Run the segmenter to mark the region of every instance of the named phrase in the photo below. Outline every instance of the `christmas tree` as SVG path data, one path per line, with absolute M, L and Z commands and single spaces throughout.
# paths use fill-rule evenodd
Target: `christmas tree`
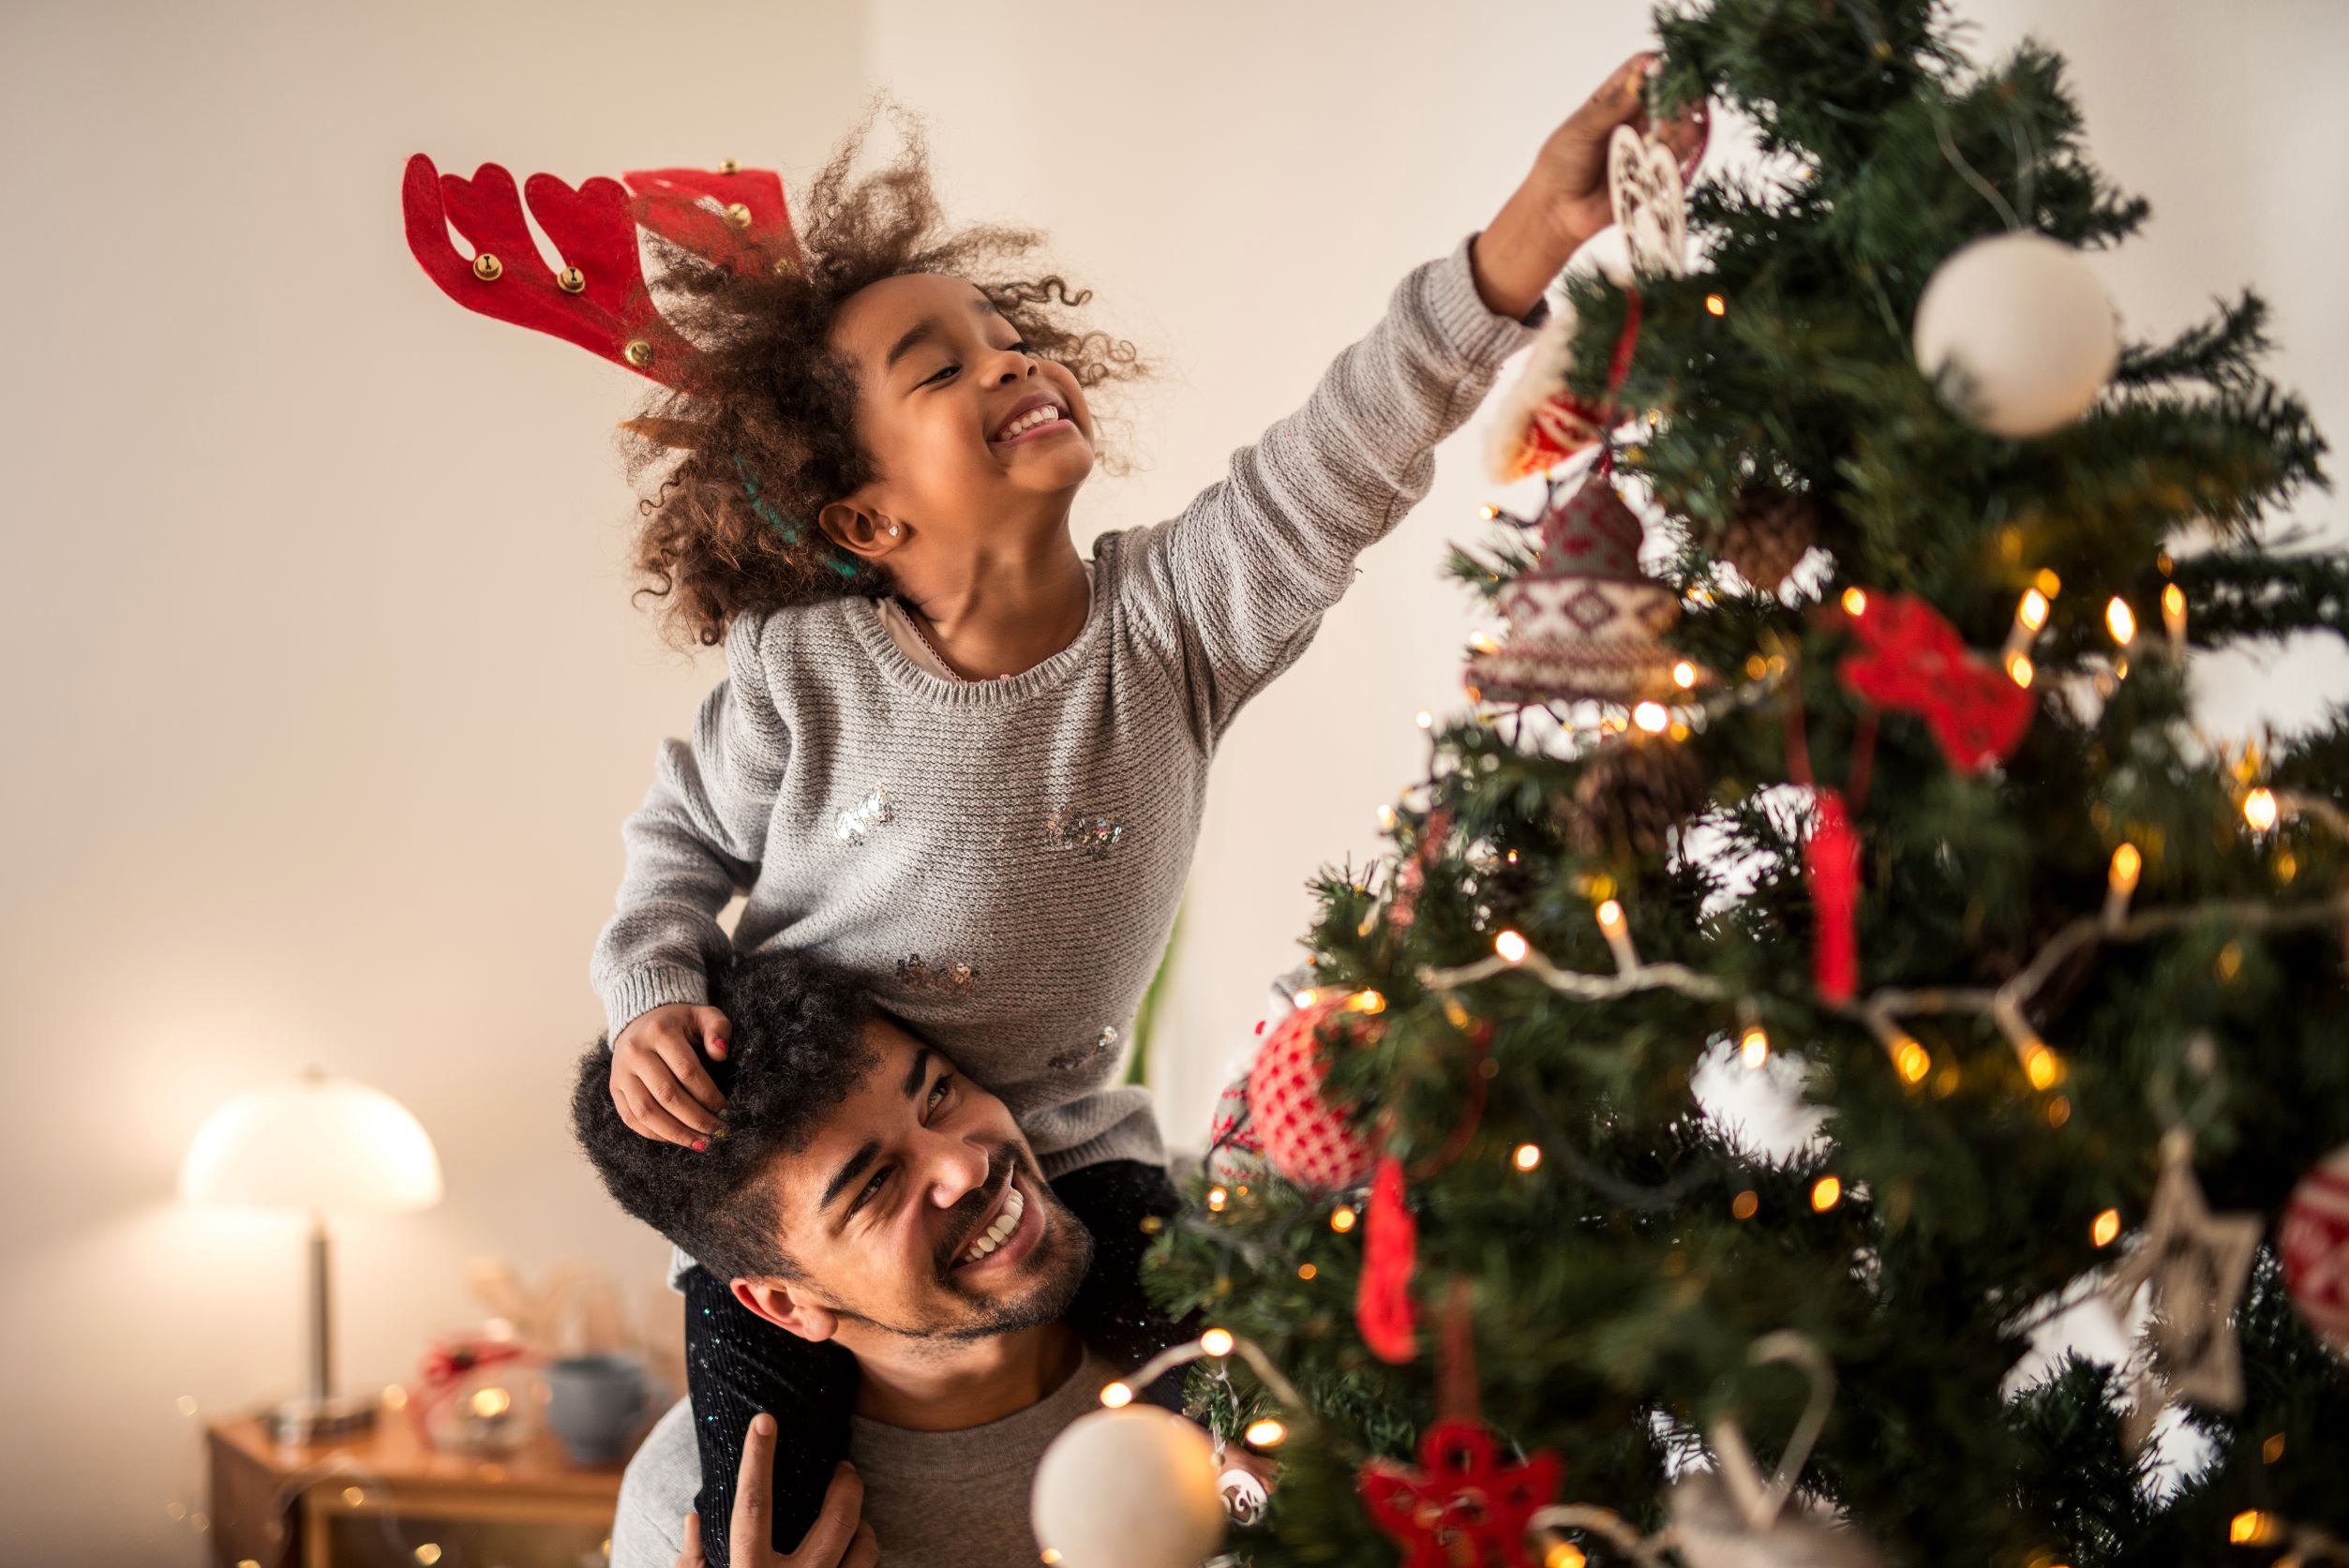
M 2349 713 L 2282 739 L 2207 730 L 2190 705 L 2188 669 L 2208 651 L 2349 626 L 2349 558 L 2297 546 L 2273 515 L 2324 476 L 2304 407 L 2263 379 L 2264 306 L 2248 291 L 2168 342 L 2122 342 L 2079 252 L 2126 240 L 2147 214 L 2090 165 L 2057 56 L 2034 45 L 1978 69 L 1931 0 L 1716 0 L 1662 9 L 1654 119 L 1734 109 L 1758 134 L 1758 170 L 1691 182 L 1657 141 L 1623 147 L 1615 182 L 1634 269 L 1569 277 L 1557 326 L 1503 429 L 1502 463 L 1540 493 L 1456 563 L 1505 620 L 1468 663 L 1469 709 L 1430 725 L 1429 770 L 1394 811 L 1390 858 L 1320 879 L 1309 984 L 1270 1033 L 1187 1216 L 1159 1238 L 1153 1288 L 1257 1350 L 1294 1389 L 1226 1356 L 1193 1381 L 1229 1440 L 1269 1414 L 1287 1428 L 1271 1509 L 1231 1547 L 1253 1564 L 1548 1562 L 2106 1564 L 2349 1559 L 2349 987 L 2344 986 Z M 1698 1104 L 1696 1084 L 1745 1073 L 1817 1113 L 1817 1135 L 1773 1150 Z M 2027 1368 L 2034 1331 L 2102 1299 L 2137 1348 L 2118 1365 L 2066 1353 Z

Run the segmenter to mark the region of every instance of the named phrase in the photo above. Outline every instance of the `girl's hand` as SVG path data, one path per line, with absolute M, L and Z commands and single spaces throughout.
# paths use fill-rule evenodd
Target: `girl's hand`
M 729 1023 L 718 1008 L 688 1004 L 672 1004 L 651 1009 L 631 1022 L 612 1043 L 610 1090 L 626 1126 L 639 1134 L 702 1150 L 710 1139 L 726 1135 L 721 1113 L 726 1101 L 700 1061 L 703 1049 L 713 1061 L 726 1057 Z
M 1649 129 L 1643 84 L 1657 62 L 1655 54 L 1642 52 L 1619 67 L 1544 142 L 1531 172 L 1472 247 L 1476 281 L 1489 307 L 1513 317 L 1526 314 L 1581 245 L 1613 222 L 1608 186 L 1608 142 L 1615 127 L 1627 125 L 1643 133 Z M 1683 157 L 1696 149 L 1700 132 L 1693 121 L 1682 118 L 1657 132 L 1667 145 Z

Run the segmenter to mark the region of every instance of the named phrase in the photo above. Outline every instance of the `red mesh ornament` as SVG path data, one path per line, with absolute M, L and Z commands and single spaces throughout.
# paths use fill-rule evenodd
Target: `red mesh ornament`
M 1324 1098 L 1326 1068 L 1318 1036 L 1326 1023 L 1333 1037 L 1375 1039 L 1379 1025 L 1347 1010 L 1343 994 L 1301 1007 L 1281 1021 L 1264 1041 L 1249 1079 L 1249 1123 L 1274 1172 L 1301 1189 L 1319 1193 L 1356 1187 L 1369 1175 L 1375 1151 L 1368 1137 L 1354 1129 L 1345 1110 Z
M 1860 844 L 1839 792 L 1824 788 L 1818 791 L 1811 834 L 1803 847 L 1803 867 L 1817 922 L 1814 956 L 1814 983 L 1822 999 L 1838 1003 L 1849 1001 L 1857 990 L 1856 910 L 1859 894 Z
M 1555 1454 L 1538 1450 L 1520 1464 L 1503 1464 L 1493 1434 L 1478 1421 L 1455 1417 L 1436 1421 L 1423 1435 L 1416 1470 L 1391 1460 L 1372 1459 L 1357 1473 L 1357 1489 L 1373 1522 L 1404 1550 L 1403 1568 L 1453 1568 L 1497 1563 L 1512 1568 L 1533 1568 L 1525 1539 L 1532 1516 L 1552 1501 L 1562 1477 L 1563 1465 Z
M 1927 603 L 1911 595 L 1866 592 L 1861 611 L 1848 617 L 1864 650 L 1847 657 L 1839 666 L 1839 678 L 1848 690 L 1879 707 L 1922 714 L 1952 769 L 1970 774 L 2011 755 L 2027 729 L 2036 699 L 2002 668 L 1972 654 L 1949 621 Z
M 2279 1249 L 2288 1293 L 2308 1326 L 2337 1353 L 2349 1358 L 2349 1144 L 2336 1149 L 2304 1176 L 2292 1192 L 2279 1230 Z
M 1358 1283 L 1355 1308 L 1357 1327 L 1367 1347 L 1384 1361 L 1398 1365 L 1414 1359 L 1416 1349 L 1416 1309 L 1409 1289 L 1415 1263 L 1416 1223 L 1404 1202 L 1404 1173 L 1399 1161 L 1390 1155 L 1379 1157 L 1365 1218 L 1363 1265 Z

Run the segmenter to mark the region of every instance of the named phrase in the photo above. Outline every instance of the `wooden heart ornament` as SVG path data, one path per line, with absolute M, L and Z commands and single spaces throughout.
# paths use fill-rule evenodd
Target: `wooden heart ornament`
M 1608 147 L 1608 193 L 1615 222 L 1623 230 L 1634 273 L 1679 276 L 1686 272 L 1687 222 L 1684 189 L 1679 159 L 1668 146 L 1626 126 L 1615 127 Z

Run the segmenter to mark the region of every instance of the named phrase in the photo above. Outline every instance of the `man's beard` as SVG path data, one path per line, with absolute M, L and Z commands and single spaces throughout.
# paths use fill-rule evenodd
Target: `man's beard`
M 915 1322 L 891 1322 L 839 1305 L 833 1313 L 906 1338 L 959 1342 L 995 1337 L 1056 1322 L 1078 1293 L 1092 1260 L 1093 1237 L 1057 1200 L 1022 1147 L 1008 1141 L 991 1152 L 988 1182 L 954 1205 L 935 1262 L 935 1286 L 961 1303 L 961 1310 L 944 1307 Z M 1016 1171 L 1028 1201 L 1041 1205 L 1046 1232 L 1022 1266 L 1032 1281 L 1025 1291 L 1003 1294 L 976 1295 L 964 1292 L 956 1282 L 954 1262 L 976 1237 L 981 1221 Z

